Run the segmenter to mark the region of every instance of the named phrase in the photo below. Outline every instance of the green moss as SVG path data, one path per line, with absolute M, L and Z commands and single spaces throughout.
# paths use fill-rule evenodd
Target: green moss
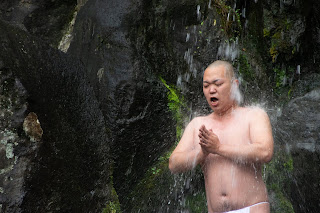
M 239 68 L 239 72 L 244 79 L 244 80 L 248 82 L 249 80 L 250 82 L 253 81 L 255 78 L 255 74 L 250 65 L 246 55 L 243 53 L 242 55 L 241 53 L 238 59 L 237 64 Z
M 288 198 L 285 195 L 279 187 L 280 186 L 276 184 L 272 184 L 271 186 L 271 190 L 275 193 L 275 197 L 274 197 L 277 202 L 272 204 L 271 208 L 271 212 L 278 213 L 284 213 L 282 212 L 289 213 L 294 213 L 294 210 L 292 205 Z
M 110 198 L 107 202 L 106 207 L 102 209 L 102 213 L 119 213 L 123 212 L 121 210 L 120 204 L 117 193 L 113 185 L 113 177 L 111 174 L 110 179 L 109 186 L 111 189 L 111 194 Z M 112 166 L 110 167 L 111 173 L 113 173 L 113 168 Z
M 275 80 L 276 86 L 275 84 L 276 89 L 277 89 L 284 86 L 285 83 L 284 82 L 285 78 L 287 78 L 286 75 L 286 71 L 283 69 L 278 68 L 280 67 L 275 67 L 273 70 L 273 71 L 275 74 Z
M 120 206 L 120 204 L 119 203 L 110 201 L 103 210 L 102 213 L 121 213 Z
M 290 66 L 285 68 L 281 68 L 278 65 L 273 68 L 274 78 L 274 84 L 273 88 L 275 93 L 284 103 L 290 100 L 292 95 L 292 84 L 291 86 L 288 82 L 288 80 L 292 75 L 293 77 L 294 68 L 290 67 Z
M 286 212 L 294 212 L 293 207 L 289 199 L 291 190 L 293 168 L 293 159 L 290 154 L 283 151 L 279 151 L 274 154 L 273 160 L 269 164 L 265 165 L 265 170 L 263 175 L 267 184 L 267 187 L 271 196 L 271 212 L 277 212 L 275 213 Z
M 286 170 L 290 172 L 292 172 L 294 168 L 293 165 L 293 159 L 290 154 L 288 157 L 288 160 L 286 162 L 285 161 L 283 165 Z
M 168 161 L 171 154 L 173 150 L 170 150 L 161 157 L 158 160 L 151 168 L 149 168 L 144 177 L 135 187 L 128 197 L 130 200 L 128 205 L 126 208 L 132 212 L 146 212 L 150 211 L 156 206 L 160 206 L 163 199 L 161 196 L 165 196 L 169 194 L 170 185 L 172 185 L 174 180 L 172 175 L 168 168 Z
M 102 213 L 119 213 L 123 212 L 121 210 L 120 204 L 116 190 L 114 189 L 112 181 L 111 182 L 110 187 L 112 188 L 111 191 L 111 197 L 109 201 L 107 202 L 106 206 L 102 211 Z
M 264 28 L 263 31 L 264 37 L 269 37 L 270 35 L 270 30 L 266 28 Z

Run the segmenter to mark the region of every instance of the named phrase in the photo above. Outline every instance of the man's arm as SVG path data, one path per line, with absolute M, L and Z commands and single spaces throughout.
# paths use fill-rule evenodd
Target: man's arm
M 208 154 L 204 153 L 199 146 L 197 149 L 196 145 L 197 145 L 194 141 L 195 139 L 194 134 L 195 130 L 194 127 L 195 123 L 195 119 L 189 123 L 185 130 L 181 139 L 179 143 L 171 155 L 169 161 L 169 169 L 170 169 L 172 173 L 178 173 L 187 171 L 192 169 L 196 167 L 196 165 L 197 165 L 203 161 Z
M 201 147 L 207 151 L 207 152 L 217 154 L 233 160 L 237 162 L 246 163 L 266 163 L 272 160 L 273 152 L 273 142 L 272 131 L 268 115 L 264 111 L 260 109 L 254 109 L 251 113 L 251 118 L 249 132 L 251 143 L 244 145 L 235 145 L 221 144 L 217 136 L 213 132 L 208 130 L 203 126 L 200 129 L 199 138 L 200 136 L 200 143 Z

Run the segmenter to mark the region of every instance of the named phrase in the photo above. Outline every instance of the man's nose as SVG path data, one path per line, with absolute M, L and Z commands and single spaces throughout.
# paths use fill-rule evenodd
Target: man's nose
M 216 93 L 216 91 L 217 91 L 215 86 L 213 85 L 211 85 L 209 89 L 209 92 L 212 93 Z

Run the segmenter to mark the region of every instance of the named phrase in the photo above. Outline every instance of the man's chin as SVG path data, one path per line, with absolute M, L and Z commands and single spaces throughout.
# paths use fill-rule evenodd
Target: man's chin
M 221 111 L 218 109 L 221 107 L 210 105 L 210 108 L 215 112 Z

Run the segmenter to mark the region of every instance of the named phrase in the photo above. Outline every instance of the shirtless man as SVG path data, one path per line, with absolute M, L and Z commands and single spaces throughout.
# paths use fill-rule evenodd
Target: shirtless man
M 179 143 L 173 152 L 169 160 L 169 168 L 173 174 L 193 169 L 196 165 L 200 164 L 204 174 L 208 211 L 210 213 L 218 212 L 259 213 L 266 213 L 270 212 L 267 190 L 261 174 L 261 165 L 270 161 L 273 155 L 273 140 L 271 126 L 268 116 L 262 109 L 255 107 L 240 107 L 237 99 L 240 94 L 238 89 L 239 81 L 235 79 L 232 65 L 225 61 L 216 61 L 209 66 L 205 71 L 203 78 L 203 93 L 213 112 L 207 116 L 194 118 L 187 126 Z

